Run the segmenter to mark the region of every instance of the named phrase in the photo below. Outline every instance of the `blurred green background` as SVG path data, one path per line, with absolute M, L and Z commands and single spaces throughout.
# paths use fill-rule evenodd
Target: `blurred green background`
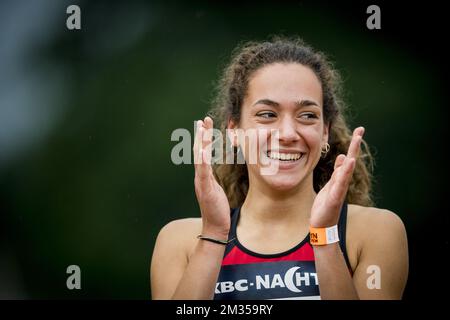
M 421 273 L 427 262 L 422 250 L 424 236 L 429 228 L 448 223 L 448 218 L 441 208 L 436 192 L 446 189 L 440 171 L 439 155 L 446 146 L 439 140 L 446 132 L 443 108 L 447 102 L 440 76 L 441 68 L 431 48 L 426 50 L 417 28 L 408 28 L 403 24 L 414 18 L 402 9 L 382 5 L 382 30 L 370 31 L 366 27 L 368 1 L 355 4 L 331 4 L 309 1 L 235 3 L 220 2 L 112 1 L 2 1 L 0 7 L 0 299 L 91 298 L 150 299 L 149 266 L 155 239 L 160 228 L 172 219 L 199 216 L 193 185 L 193 166 L 171 164 L 171 132 L 177 128 L 193 129 L 193 121 L 204 116 L 208 109 L 214 85 L 233 48 L 243 40 L 265 39 L 272 34 L 299 35 L 316 48 L 328 54 L 344 77 L 351 126 L 365 125 L 366 138 L 375 153 L 375 191 L 377 206 L 395 211 L 405 222 L 410 242 L 411 272 L 405 298 L 420 297 L 419 290 L 428 286 Z M 77 3 L 81 9 L 81 31 L 71 31 L 66 28 L 66 7 Z M 66 289 L 66 267 L 73 264 L 81 266 L 81 290 Z M 435 250 L 448 250 L 448 242 L 442 241 Z

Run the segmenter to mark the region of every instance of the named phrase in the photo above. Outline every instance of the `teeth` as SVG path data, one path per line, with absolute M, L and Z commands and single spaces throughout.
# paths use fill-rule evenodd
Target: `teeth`
M 279 160 L 288 161 L 297 160 L 301 158 L 302 154 L 300 153 L 284 153 L 272 152 L 268 152 L 268 157 L 272 159 Z

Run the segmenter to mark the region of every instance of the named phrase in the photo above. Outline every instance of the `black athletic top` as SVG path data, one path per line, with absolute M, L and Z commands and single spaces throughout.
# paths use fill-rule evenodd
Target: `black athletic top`
M 236 227 L 239 220 L 240 208 L 231 209 L 231 226 L 228 239 L 236 238 L 226 248 L 215 290 L 215 300 L 231 299 L 320 299 L 320 295 L 317 275 L 315 267 L 314 251 L 310 243 L 309 233 L 299 244 L 287 251 L 277 254 L 259 254 L 246 249 L 239 241 L 236 236 Z M 347 213 L 347 204 L 343 203 L 338 224 L 339 243 L 350 273 L 351 269 L 346 250 L 345 240 Z

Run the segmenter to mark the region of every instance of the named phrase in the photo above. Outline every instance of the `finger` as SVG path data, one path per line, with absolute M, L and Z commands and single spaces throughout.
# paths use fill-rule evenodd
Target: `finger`
M 198 130 L 199 126 L 199 122 L 198 120 L 193 123 L 195 123 L 194 128 L 194 142 L 193 149 L 194 163 L 194 167 L 198 162 L 199 144 L 199 134 Z
M 354 136 L 355 135 L 363 136 L 365 132 L 365 128 L 361 126 L 359 127 L 357 127 L 353 132 Z
M 194 141 L 194 146 L 193 150 L 194 156 L 194 165 L 199 164 L 201 163 L 201 159 L 200 152 L 203 148 L 202 143 L 204 131 L 203 127 L 203 123 L 200 119 L 196 124 L 196 129 Z
M 334 170 L 335 170 L 341 166 L 346 158 L 346 156 L 342 154 L 339 154 L 336 159 L 335 162 L 334 166 Z
M 213 127 L 213 121 L 211 117 L 207 116 L 204 119 L 205 127 L 208 129 L 212 129 Z
M 212 155 L 212 151 L 214 136 L 214 132 L 213 121 L 211 117 L 207 116 L 204 119 L 205 127 L 208 131 L 207 140 L 208 138 L 209 147 L 207 150 L 207 159 L 209 164 L 211 164 Z
M 201 184 L 201 189 L 204 189 L 207 185 L 208 180 L 212 171 L 210 164 L 208 162 L 207 155 L 204 149 L 200 150 L 200 151 L 199 155 L 201 159 L 201 163 L 197 165 L 197 171 L 196 171 L 199 178 L 200 186 Z
M 331 197 L 337 201 L 341 202 L 345 199 L 352 176 L 356 161 L 354 158 L 349 158 L 347 157 L 341 167 L 339 168 L 333 184 L 331 187 Z
M 197 131 L 198 133 L 196 137 L 197 145 L 197 159 L 196 173 L 198 176 L 203 189 L 204 188 L 207 187 L 209 178 L 213 177 L 212 169 L 211 165 L 212 151 L 213 123 L 212 119 L 209 117 L 205 117 L 203 121 L 199 119 L 197 126 Z
M 194 168 L 196 164 L 197 163 L 198 145 L 198 138 L 197 140 L 198 132 L 198 121 L 194 121 L 194 137 L 193 150 L 192 148 L 194 159 Z
M 205 117 L 204 126 L 204 130 L 203 141 L 204 160 L 206 160 L 209 165 L 211 164 L 212 152 L 212 142 L 213 134 L 212 119 L 208 117 Z
M 344 162 L 346 158 L 346 156 L 342 154 L 341 154 L 336 158 L 334 166 L 334 170 L 331 177 L 330 178 L 330 184 L 333 185 L 336 179 L 336 176 L 339 174 L 340 168 Z
M 357 158 L 359 154 L 361 141 L 362 141 L 362 137 L 364 133 L 364 129 L 363 127 L 359 127 L 354 130 L 351 142 L 347 153 L 347 157 L 352 158 Z
M 347 157 L 342 165 L 339 169 L 339 171 L 336 177 L 335 183 L 340 187 L 347 189 L 352 177 L 356 161 L 354 158 L 349 158 Z

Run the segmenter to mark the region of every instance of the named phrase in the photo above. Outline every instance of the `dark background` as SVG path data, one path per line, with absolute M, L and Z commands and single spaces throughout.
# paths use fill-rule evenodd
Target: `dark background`
M 387 208 L 397 213 L 405 223 L 409 238 L 410 274 L 404 299 L 435 299 L 437 289 L 448 285 L 445 261 L 448 256 L 448 215 L 446 193 L 447 165 L 445 161 L 448 105 L 445 11 L 440 2 L 413 3 L 399 2 L 395 5 L 383 1 L 344 3 L 305 1 L 232 3 L 223 1 L 200 2 L 136 1 L 9 1 L 0 2 L 0 299 L 92 298 L 150 299 L 149 266 L 155 238 L 163 225 L 174 219 L 199 215 L 193 187 L 193 166 L 175 166 L 170 159 L 171 148 L 177 143 L 170 140 L 171 132 L 177 128 L 193 129 L 193 121 L 204 116 L 208 109 L 215 81 L 234 47 L 243 40 L 262 40 L 273 34 L 299 35 L 314 47 L 328 54 L 343 75 L 351 127 L 362 125 L 367 129 L 365 137 L 375 153 L 375 199 L 378 207 Z M 66 7 L 77 3 L 81 9 L 81 30 L 71 31 L 66 28 Z M 73 264 L 80 266 L 82 290 L 66 289 L 66 267 Z M 381 30 L 368 30 L 366 9 L 372 3 L 381 7 Z

